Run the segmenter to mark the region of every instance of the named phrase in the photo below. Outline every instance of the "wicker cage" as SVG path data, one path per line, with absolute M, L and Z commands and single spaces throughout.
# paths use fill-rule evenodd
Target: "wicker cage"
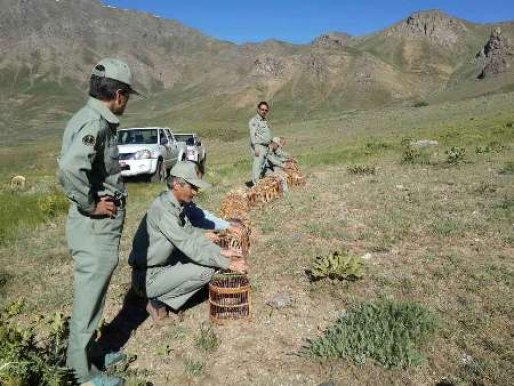
M 250 284 L 248 275 L 244 274 L 228 273 L 219 273 L 214 275 L 209 284 L 209 308 L 210 320 L 215 323 L 222 324 L 227 321 L 238 320 L 249 320 L 250 314 Z

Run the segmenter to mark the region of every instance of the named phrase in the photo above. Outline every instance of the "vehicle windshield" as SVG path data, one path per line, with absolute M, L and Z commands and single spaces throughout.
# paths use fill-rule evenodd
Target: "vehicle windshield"
M 193 141 L 194 143 L 194 136 L 191 134 L 176 134 L 175 137 L 178 142 L 186 142 L 189 140 Z
M 156 129 L 144 129 L 139 130 L 138 129 L 134 130 L 122 130 L 118 131 L 118 144 L 122 145 L 129 144 L 156 144 L 158 141 L 158 134 Z

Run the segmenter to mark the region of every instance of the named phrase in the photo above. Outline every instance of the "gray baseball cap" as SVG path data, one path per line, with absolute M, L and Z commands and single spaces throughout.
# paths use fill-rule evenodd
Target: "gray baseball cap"
M 139 95 L 143 95 L 138 92 L 132 88 L 132 75 L 131 71 L 129 67 L 125 62 L 118 59 L 112 58 L 104 58 L 96 65 L 92 71 L 92 75 L 103 77 L 119 81 L 126 84 L 130 87 L 130 92 Z
M 212 185 L 202 180 L 200 172 L 197 165 L 193 162 L 187 161 L 178 161 L 173 167 L 170 171 L 170 176 L 179 177 L 184 179 L 188 183 L 201 189 L 209 188 Z

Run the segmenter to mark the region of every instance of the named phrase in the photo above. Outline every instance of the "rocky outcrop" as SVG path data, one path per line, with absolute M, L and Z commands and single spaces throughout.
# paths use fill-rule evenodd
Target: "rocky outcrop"
M 284 63 L 278 59 L 272 56 L 264 56 L 260 58 L 258 58 L 254 61 L 255 69 L 258 74 L 270 76 L 274 78 L 280 78 L 284 74 L 285 68 Z
M 345 46 L 351 38 L 351 35 L 344 33 L 331 32 L 331 33 L 324 34 L 315 39 L 312 43 L 315 47 L 328 49 L 335 48 L 340 48 Z
M 405 20 L 397 24 L 385 32 L 387 36 L 399 35 L 409 39 L 424 39 L 441 46 L 446 47 L 452 47 L 459 42 L 460 35 L 466 32 L 467 28 L 463 22 L 455 18 L 453 18 L 440 11 L 434 10 L 430 11 L 417 12 L 411 15 Z
M 507 71 L 511 64 L 514 58 L 514 51 L 510 46 L 508 39 L 503 35 L 500 28 L 496 28 L 491 34 L 487 43 L 477 55 L 477 58 L 483 63 L 481 72 L 477 78 L 481 79 L 492 76 L 494 76 Z

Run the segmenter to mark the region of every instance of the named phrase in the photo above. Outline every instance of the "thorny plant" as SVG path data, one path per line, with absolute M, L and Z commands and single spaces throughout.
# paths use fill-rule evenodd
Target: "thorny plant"
M 0 315 L 0 383 L 5 385 L 20 386 L 25 385 L 54 386 L 69 385 L 73 384 L 73 373 L 64 365 L 68 320 L 60 313 L 56 313 L 47 318 L 40 316 L 36 322 L 29 326 L 24 326 L 14 320 L 22 312 L 24 303 L 22 299 L 7 306 Z M 49 323 L 49 335 L 45 338 L 41 338 L 36 330 L 41 328 L 41 323 Z
M 423 356 L 418 352 L 418 348 L 436 330 L 436 323 L 433 315 L 429 310 L 417 304 L 399 303 L 388 301 L 381 301 L 373 303 L 360 304 L 345 314 L 319 338 L 307 341 L 301 352 L 303 356 L 325 359 L 346 358 L 352 360 L 358 364 L 364 364 L 368 359 L 372 359 L 386 367 L 405 367 L 418 364 L 423 361 Z

